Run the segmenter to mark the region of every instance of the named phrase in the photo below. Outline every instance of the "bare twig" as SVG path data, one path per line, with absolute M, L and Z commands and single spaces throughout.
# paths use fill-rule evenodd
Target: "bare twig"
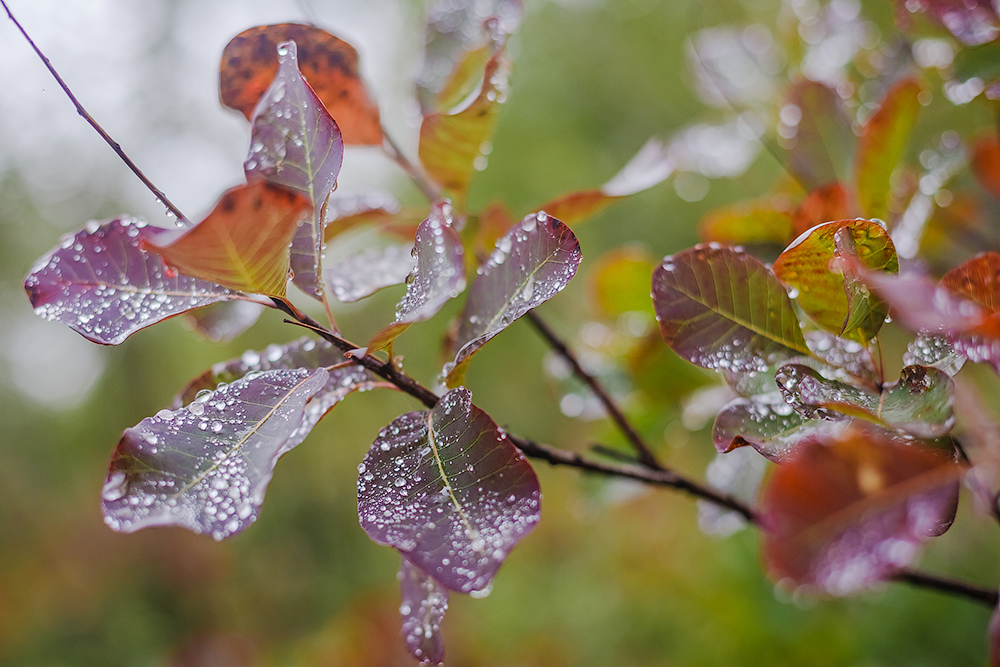
M 587 385 L 603 405 L 607 413 L 635 450 L 641 463 L 650 468 L 658 470 L 665 470 L 657 460 L 651 449 L 626 418 L 617 404 L 598 379 L 585 370 L 581 365 L 575 355 L 534 310 L 529 310 L 525 317 L 549 344 L 555 350 L 569 363 L 577 377 Z
M 169 212 L 175 216 L 180 224 L 187 226 L 191 224 L 175 205 L 152 183 L 138 167 L 125 153 L 121 147 L 97 122 L 86 110 L 76 97 L 48 59 L 31 38 L 23 27 L 16 19 L 4 0 L 0 0 L 0 3 L 10 19 L 21 33 L 74 105 L 78 114 L 84 118 L 115 152 L 119 157 L 166 208 Z
M 944 593 L 968 598 L 990 607 L 997 607 L 1000 597 L 997 590 L 978 586 L 962 581 L 933 574 L 909 568 L 905 568 L 893 576 L 893 580 L 899 582 Z
M 383 149 L 386 154 L 403 169 L 428 200 L 432 203 L 441 199 L 442 194 L 439 188 L 432 183 L 421 168 L 409 161 L 398 145 L 383 126 L 382 131 L 384 140 Z

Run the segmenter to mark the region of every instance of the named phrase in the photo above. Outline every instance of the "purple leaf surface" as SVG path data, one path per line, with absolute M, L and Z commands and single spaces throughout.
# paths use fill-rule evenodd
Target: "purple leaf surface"
M 230 301 L 214 304 L 205 308 L 189 312 L 185 315 L 185 319 L 194 331 L 213 342 L 227 342 L 243 333 L 256 323 L 265 309 L 264 305 L 248 301 Z
M 559 220 L 541 212 L 526 216 L 521 222 L 513 226 L 497 243 L 489 258 L 478 270 L 460 319 L 460 325 L 454 347 L 456 354 L 453 362 L 446 365 L 444 371 L 451 386 L 457 385 L 470 356 L 514 321 L 563 290 L 573 277 L 582 258 L 579 242 L 570 229 Z
M 440 632 L 440 626 L 448 607 L 448 590 L 419 568 L 414 566 L 404 555 L 398 577 L 400 583 L 402 602 L 400 608 L 402 619 L 402 629 L 407 646 L 412 656 L 423 664 L 436 665 L 443 661 L 444 653 L 443 639 Z
M 145 222 L 129 218 L 121 218 L 102 223 L 92 222 L 74 235 L 64 237 L 60 245 L 38 261 L 25 280 L 24 286 L 37 315 L 48 320 L 62 322 L 93 342 L 108 345 L 118 345 L 136 331 L 178 314 L 217 302 L 244 299 L 242 295 L 214 283 L 185 276 L 167 269 L 160 257 L 143 249 L 141 243 L 147 231 Z
M 430 216 L 418 227 L 412 254 L 416 257 L 416 265 L 407 278 L 407 292 L 396 307 L 395 321 L 376 335 L 369 345 L 369 352 L 385 348 L 411 324 L 427 320 L 434 316 L 447 301 L 455 297 L 465 289 L 464 249 L 460 237 L 452 228 L 451 204 L 444 201 L 433 205 Z
M 299 71 L 296 42 L 286 41 L 277 46 L 279 66 L 277 75 L 254 109 L 250 152 L 244 164 L 247 178 L 262 177 L 270 182 L 300 191 L 308 197 L 314 208 L 312 223 L 299 226 L 292 243 L 290 261 L 294 283 L 307 294 L 316 297 L 322 288 L 319 277 L 323 247 L 322 207 L 334 186 L 342 166 L 344 149 L 342 135 L 337 124 Z
M 404 244 L 393 244 L 382 247 L 370 247 L 341 261 L 329 265 L 325 272 L 325 279 L 330 290 L 338 301 L 345 303 L 352 303 L 369 296 L 386 287 L 403 283 L 417 262 L 411 253 L 412 246 Z
M 740 250 L 713 244 L 701 245 L 666 258 L 653 274 L 653 301 L 663 338 L 680 356 L 702 367 L 735 371 L 763 371 L 776 358 L 810 354 L 788 295 L 773 274 L 758 260 Z
M 359 468 L 358 501 L 360 523 L 373 541 L 395 547 L 415 565 L 449 589 L 465 593 L 485 589 L 511 549 L 539 520 L 540 492 L 536 476 L 525 458 L 486 414 L 471 403 L 471 392 L 461 387 L 443 396 L 432 411 L 407 412 L 381 431 Z
M 714 443 L 719 453 L 726 453 L 745 446 L 750 446 L 766 458 L 776 462 L 781 462 L 787 459 L 794 453 L 796 446 L 806 436 L 821 432 L 829 432 L 840 425 L 807 418 L 798 413 L 778 393 L 750 398 L 737 398 L 723 407 L 716 416 L 712 433 Z
M 105 521 L 114 531 L 129 532 L 156 525 L 183 526 L 197 533 L 209 533 L 218 541 L 241 531 L 255 521 L 276 462 L 302 424 L 307 401 L 325 386 L 329 375 L 323 368 L 312 372 L 304 369 L 272 371 L 246 376 L 230 385 L 222 386 L 178 410 L 164 410 L 126 430 L 112 458 L 102 494 Z

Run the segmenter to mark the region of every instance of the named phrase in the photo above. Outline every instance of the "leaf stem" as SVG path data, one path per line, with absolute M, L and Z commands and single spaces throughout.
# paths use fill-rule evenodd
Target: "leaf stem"
M 575 355 L 538 314 L 535 310 L 529 310 L 526 316 L 527 320 L 555 351 L 561 355 L 571 366 L 575 375 L 589 387 L 604 407 L 609 417 L 623 434 L 635 450 L 641 463 L 647 467 L 658 470 L 664 470 L 651 449 L 627 419 L 617 404 L 598 379 L 584 369 Z
M 48 59 L 31 38 L 23 27 L 14 16 L 4 0 L 0 0 L 0 3 L 10 19 L 15 25 L 52 75 L 58 84 L 74 105 L 78 114 L 83 117 L 114 151 L 119 157 L 177 220 L 179 224 L 188 227 L 193 225 L 181 212 L 145 175 L 132 160 L 128 157 L 120 146 L 85 109 Z
M 403 169 L 428 200 L 431 203 L 438 201 L 442 196 L 440 189 L 432 183 L 422 169 L 408 160 L 397 143 L 383 126 L 382 129 L 384 141 L 382 147 L 384 152 Z

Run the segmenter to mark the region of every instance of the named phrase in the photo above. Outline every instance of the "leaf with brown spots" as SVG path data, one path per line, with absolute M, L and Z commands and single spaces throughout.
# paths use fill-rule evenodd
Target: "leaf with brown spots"
M 277 44 L 291 40 L 297 43 L 299 70 L 339 125 L 346 145 L 382 145 L 382 135 L 378 109 L 371 100 L 360 77 L 357 52 L 351 45 L 320 29 L 303 24 L 277 24 L 251 28 L 234 37 L 224 49 L 220 67 L 220 96 L 222 104 L 240 112 L 250 120 L 257 102 L 271 84 L 278 71 Z
M 169 264 L 186 275 L 210 281 L 235 290 L 281 297 L 285 296 L 289 265 L 289 244 L 302 218 L 312 212 L 312 207 L 305 197 L 280 187 L 259 181 L 231 189 L 225 193 L 213 211 L 199 224 L 171 242 L 160 247 L 150 239 L 145 242 Z

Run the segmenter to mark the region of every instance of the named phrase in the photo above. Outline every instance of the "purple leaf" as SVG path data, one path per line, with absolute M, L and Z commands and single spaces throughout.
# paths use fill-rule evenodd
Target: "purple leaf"
M 459 384 L 469 357 L 518 318 L 549 299 L 563 289 L 575 275 L 582 256 L 578 240 L 569 228 L 559 220 L 540 212 L 527 216 L 507 232 L 497 243 L 486 263 L 481 266 L 471 288 L 461 316 L 459 329 L 454 348 L 456 352 L 455 359 L 444 367 L 450 387 Z
M 62 322 L 93 342 L 108 345 L 118 345 L 136 331 L 178 314 L 217 302 L 247 299 L 243 295 L 210 282 L 181 275 L 167 269 L 160 257 L 141 248 L 142 239 L 148 232 L 145 222 L 129 218 L 121 218 L 102 223 L 92 222 L 73 236 L 65 236 L 60 246 L 39 260 L 25 280 L 24 285 L 36 314 L 48 320 Z
M 359 468 L 358 501 L 360 523 L 373 541 L 395 547 L 415 565 L 449 589 L 465 593 L 485 589 L 509 552 L 538 522 L 540 494 L 537 478 L 526 459 L 487 415 L 471 403 L 471 393 L 463 387 L 447 393 L 431 411 L 407 412 L 381 431 Z
M 404 556 L 398 576 L 400 583 L 402 602 L 400 608 L 402 619 L 402 629 L 407 646 L 412 656 L 423 664 L 436 665 L 443 661 L 444 651 L 443 639 L 440 633 L 440 626 L 448 606 L 448 591 L 431 577 L 415 566 Z
M 337 124 L 299 71 L 295 41 L 286 41 L 277 45 L 279 72 L 254 109 L 250 152 L 244 164 L 247 178 L 262 177 L 270 182 L 303 192 L 314 206 L 313 222 L 299 226 L 291 246 L 291 267 L 295 284 L 311 296 L 318 297 L 322 286 L 318 278 L 323 248 L 322 207 L 334 186 L 342 166 L 344 148 L 342 136 Z
M 735 371 L 764 371 L 776 358 L 810 354 L 788 295 L 773 274 L 759 261 L 740 250 L 711 244 L 701 245 L 666 258 L 653 274 L 653 300 L 662 335 L 669 345 L 683 358 L 705 368 Z
M 383 247 L 370 247 L 339 262 L 331 264 L 325 271 L 325 279 L 331 291 L 338 301 L 345 303 L 352 303 L 369 296 L 386 287 L 403 283 L 417 262 L 411 253 L 411 245 L 393 244 Z
M 990 667 L 1000 667 L 1000 608 L 995 608 L 992 614 L 988 626 L 987 637 L 989 648 L 989 663 Z
M 276 462 L 302 424 L 307 401 L 325 386 L 329 375 L 323 368 L 312 372 L 304 369 L 272 371 L 246 376 L 230 385 L 222 386 L 178 410 L 164 410 L 126 430 L 112 458 L 102 495 L 105 521 L 115 531 L 130 532 L 156 525 L 178 525 L 220 540 L 243 530 L 255 520 Z
M 414 323 L 428 320 L 436 314 L 447 301 L 455 297 L 465 289 L 464 251 L 460 237 L 452 228 L 451 204 L 445 200 L 433 206 L 430 215 L 418 228 L 412 253 L 416 258 L 416 266 L 406 279 L 408 284 L 406 293 L 396 308 L 395 321 L 376 335 L 369 344 L 369 351 L 376 351 L 390 345 L 394 339 Z
M 828 433 L 840 425 L 804 417 L 793 409 L 779 393 L 750 398 L 736 398 L 719 411 L 714 422 L 712 435 L 715 446 L 720 453 L 726 453 L 745 446 L 750 446 L 766 458 L 781 463 L 793 454 L 797 445 L 806 436 L 821 432 Z
M 779 129 L 779 134 L 788 150 L 788 170 L 809 190 L 837 181 L 848 182 L 853 152 L 856 140 L 839 94 L 831 88 L 821 83 L 803 79 L 792 87 L 786 109 L 795 109 L 788 123 L 783 122 Z
M 928 9 L 938 22 L 966 45 L 974 46 L 994 41 L 1000 34 L 1000 19 L 996 3 L 989 0 L 918 0 L 913 4 L 913 8 Z M 907 9 L 912 6 L 907 4 Z
M 227 342 L 243 333 L 255 324 L 265 309 L 264 305 L 248 301 L 232 301 L 214 304 L 205 308 L 190 312 L 185 315 L 185 319 L 194 331 L 213 342 Z

